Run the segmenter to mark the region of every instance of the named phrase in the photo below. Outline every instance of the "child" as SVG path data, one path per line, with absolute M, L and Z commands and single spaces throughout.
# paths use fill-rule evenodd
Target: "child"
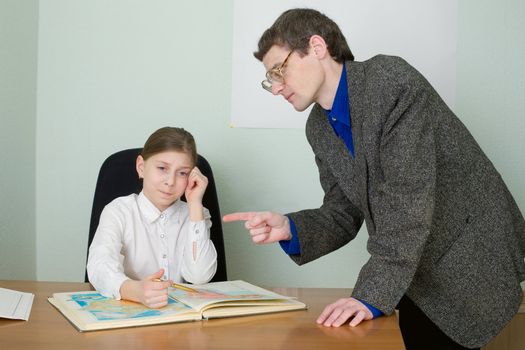
M 165 127 L 156 131 L 149 137 L 136 161 L 136 168 L 139 178 L 143 179 L 143 189 L 140 194 L 133 194 L 115 199 L 105 207 L 101 215 L 99 224 L 89 251 L 87 269 L 90 282 L 100 292 L 106 296 L 139 302 L 151 308 L 159 308 L 168 304 L 167 289 L 171 282 L 180 282 L 184 281 L 196 284 L 206 283 L 211 280 L 217 269 L 217 254 L 213 244 L 209 237 L 211 224 L 209 211 L 202 206 L 202 200 L 208 181 L 195 165 L 197 160 L 196 146 L 192 135 L 181 128 Z M 179 199 L 184 193 L 187 203 Z

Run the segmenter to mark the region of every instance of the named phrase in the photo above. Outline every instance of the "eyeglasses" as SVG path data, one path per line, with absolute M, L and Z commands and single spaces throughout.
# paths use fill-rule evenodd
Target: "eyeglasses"
M 266 72 L 266 79 L 261 82 L 262 88 L 272 93 L 272 87 L 273 83 L 280 83 L 280 84 L 284 83 L 284 69 L 287 62 L 289 58 L 293 52 L 293 49 L 287 56 L 281 65 L 270 70 Z

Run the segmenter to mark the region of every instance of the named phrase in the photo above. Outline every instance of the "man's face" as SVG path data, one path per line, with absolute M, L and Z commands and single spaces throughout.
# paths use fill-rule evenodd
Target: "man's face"
M 273 81 L 271 90 L 274 95 L 281 95 L 298 111 L 303 111 L 313 103 L 317 101 L 317 95 L 324 80 L 324 74 L 320 62 L 311 52 L 302 57 L 298 51 L 291 52 L 287 47 L 274 45 L 266 54 L 263 58 L 263 63 L 267 72 L 273 69 L 280 68 L 283 78 L 283 82 Z M 286 59 L 286 65 L 282 65 Z

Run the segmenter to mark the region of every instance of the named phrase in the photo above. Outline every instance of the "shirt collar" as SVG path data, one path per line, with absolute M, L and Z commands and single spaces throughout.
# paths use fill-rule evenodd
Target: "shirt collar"
M 169 219 L 176 212 L 178 207 L 180 204 L 180 199 L 176 200 L 172 205 L 162 212 L 148 199 L 142 190 L 139 195 L 137 200 L 139 208 L 142 214 L 150 224 L 161 218 L 167 217 L 165 218 Z
M 325 110 L 326 114 L 330 117 L 350 127 L 350 118 L 349 101 L 347 81 L 345 64 L 344 63 L 339 83 L 331 110 Z

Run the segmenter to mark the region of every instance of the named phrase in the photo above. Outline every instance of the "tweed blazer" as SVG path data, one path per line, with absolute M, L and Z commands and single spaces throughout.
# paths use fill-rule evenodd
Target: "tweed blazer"
M 352 135 L 355 149 L 355 159 L 350 155 L 343 141 L 336 136 L 321 106 L 315 104 L 307 121 L 306 134 L 315 156 L 325 196 L 321 208 L 289 213 L 297 228 L 301 253 L 290 257 L 300 265 L 336 250 L 354 238 L 364 221 L 369 235 L 367 248 L 371 256 L 361 270 L 352 295 L 367 302 L 388 314 L 392 313 L 403 295 L 410 297 L 440 329 L 457 342 L 467 347 L 481 347 L 498 333 L 518 310 L 522 297 L 520 282 L 525 279 L 525 223 L 521 213 L 498 172 L 468 131 L 422 75 L 401 58 L 381 55 L 364 62 L 346 62 L 346 68 L 351 114 Z

